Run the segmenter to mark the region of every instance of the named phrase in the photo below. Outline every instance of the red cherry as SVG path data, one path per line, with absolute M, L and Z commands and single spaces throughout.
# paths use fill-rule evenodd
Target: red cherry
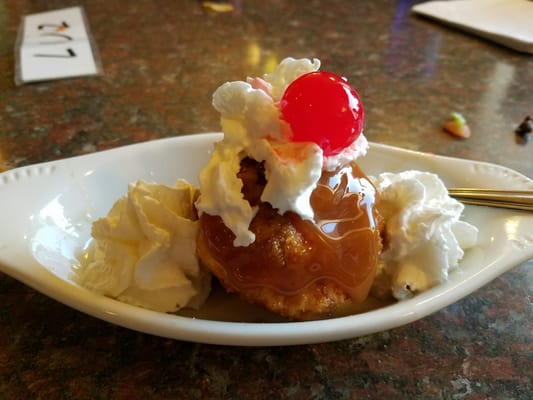
M 331 73 L 318 71 L 305 74 L 299 77 L 288 86 L 280 102 L 280 108 L 282 115 L 282 119 L 288 123 L 292 132 L 292 140 L 296 142 L 314 142 L 322 148 L 324 155 L 328 156 L 337 154 L 356 140 L 362 131 L 363 127 L 364 112 L 362 103 L 356 91 L 341 77 Z

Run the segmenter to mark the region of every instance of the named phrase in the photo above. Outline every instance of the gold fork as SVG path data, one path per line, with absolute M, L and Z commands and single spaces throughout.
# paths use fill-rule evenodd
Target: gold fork
M 448 191 L 450 196 L 455 198 L 465 204 L 488 206 L 528 211 L 533 211 L 533 190 L 505 190 L 491 189 L 469 188 L 449 188 Z

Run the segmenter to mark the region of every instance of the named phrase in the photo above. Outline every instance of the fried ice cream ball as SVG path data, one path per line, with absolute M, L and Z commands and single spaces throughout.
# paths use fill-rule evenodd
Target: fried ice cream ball
M 295 213 L 287 212 L 282 215 L 268 203 L 261 201 L 260 197 L 266 182 L 263 164 L 246 157 L 242 162 L 238 176 L 243 182 L 243 196 L 253 206 L 258 206 L 258 211 L 249 228 L 255 235 L 255 241 L 247 247 L 234 247 L 233 242 L 235 236 L 224 224 L 221 218 L 204 213 L 200 217 L 199 233 L 197 239 L 197 252 L 201 261 L 219 280 L 229 292 L 237 293 L 244 300 L 261 306 L 291 320 L 308 320 L 328 317 L 341 306 L 349 302 L 359 303 L 365 300 L 374 278 L 378 258 L 382 248 L 380 232 L 382 221 L 375 207 L 376 197 L 374 188 L 355 164 L 332 173 L 324 172 L 318 186 L 311 196 L 311 204 L 315 212 L 315 221 L 305 220 Z

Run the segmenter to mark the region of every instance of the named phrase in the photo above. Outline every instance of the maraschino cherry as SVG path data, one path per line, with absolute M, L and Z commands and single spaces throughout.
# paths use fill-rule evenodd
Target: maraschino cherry
M 290 126 L 292 133 L 291 141 L 300 142 L 314 142 L 321 147 L 325 156 L 335 155 L 354 142 L 362 132 L 364 115 L 362 103 L 356 91 L 341 77 L 329 72 L 316 71 L 302 75 L 293 81 L 287 88 L 280 101 L 280 108 L 282 117 Z

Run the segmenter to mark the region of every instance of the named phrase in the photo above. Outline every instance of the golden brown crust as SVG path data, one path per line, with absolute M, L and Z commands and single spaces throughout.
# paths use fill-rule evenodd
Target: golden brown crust
M 207 243 L 207 239 L 200 230 L 197 241 L 197 249 L 198 255 L 203 264 L 216 276 L 228 291 L 237 293 L 243 300 L 261 306 L 289 319 L 296 320 L 308 320 L 328 317 L 341 305 L 350 300 L 345 292 L 331 281 L 319 281 L 312 284 L 297 294 L 288 296 L 268 287 L 253 287 L 247 290 L 240 289 L 239 291 L 232 287 L 231 282 L 227 277 L 226 268 L 212 254 Z M 272 247 L 273 254 L 276 247 Z
M 338 175 L 330 173 L 324 174 L 311 200 L 317 223 L 305 220 L 290 211 L 282 215 L 269 204 L 259 200 L 266 181 L 263 164 L 246 158 L 241 164 L 241 170 L 238 175 L 243 182 L 243 197 L 259 209 L 249 228 L 255 235 L 255 241 L 247 247 L 233 247 L 234 235 L 224 224 L 220 217 L 202 214 L 199 220 L 199 231 L 197 239 L 197 253 L 200 260 L 219 280 L 228 291 L 235 293 L 248 302 L 259 305 L 287 318 L 295 320 L 308 320 L 328 317 L 344 304 L 362 302 L 367 296 L 374 278 L 378 255 L 382 247 L 380 233 L 381 218 L 374 207 L 370 215 L 362 203 L 365 196 L 372 196 L 369 188 L 358 190 L 359 178 L 367 179 L 356 165 L 342 171 Z

